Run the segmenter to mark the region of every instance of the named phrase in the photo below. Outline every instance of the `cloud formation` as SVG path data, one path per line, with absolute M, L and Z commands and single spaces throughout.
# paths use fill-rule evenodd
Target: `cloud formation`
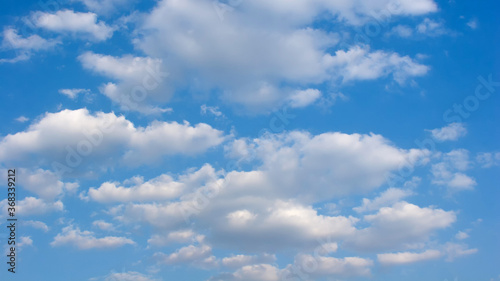
M 9 163 L 32 163 L 49 167 L 58 174 L 71 171 L 82 165 L 87 167 L 104 168 L 116 165 L 118 160 L 123 163 L 136 165 L 149 164 L 160 161 L 164 156 L 180 154 L 191 155 L 196 155 L 222 143 L 225 138 L 223 132 L 203 123 L 192 126 L 187 122 L 180 124 L 176 122 L 164 122 L 156 121 L 145 127 L 137 127 L 122 116 L 118 116 L 113 113 L 96 112 L 92 114 L 86 108 L 76 110 L 64 110 L 59 112 L 46 114 L 29 126 L 27 130 L 3 137 L 0 141 L 0 160 Z
M 40 12 L 32 13 L 31 20 L 36 27 L 59 33 L 69 33 L 78 36 L 84 36 L 89 39 L 97 41 L 102 41 L 111 37 L 115 29 L 107 25 L 102 21 L 98 21 L 96 13 L 87 13 L 77 12 L 70 10 L 61 10 L 54 13 Z
M 77 227 L 71 225 L 62 229 L 62 232 L 58 234 L 50 244 L 51 246 L 55 247 L 67 245 L 73 246 L 77 248 L 82 250 L 110 248 L 115 248 L 123 246 L 128 244 L 133 245 L 136 243 L 130 239 L 124 237 L 108 236 L 100 238 L 96 238 L 93 232 L 87 231 L 82 231 Z

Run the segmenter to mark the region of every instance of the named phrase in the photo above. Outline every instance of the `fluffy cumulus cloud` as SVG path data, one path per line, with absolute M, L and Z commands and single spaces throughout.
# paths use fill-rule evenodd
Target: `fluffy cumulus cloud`
M 364 212 L 375 211 L 383 207 L 391 206 L 395 203 L 408 196 L 412 195 L 412 191 L 408 190 L 404 190 L 395 188 L 390 188 L 385 191 L 378 197 L 372 200 L 364 198 L 362 202 L 362 206 L 356 207 L 355 206 L 354 210 L 361 213 Z
M 338 196 L 350 194 L 359 194 L 373 190 L 386 182 L 387 175 L 403 167 L 416 165 L 427 157 L 428 151 L 416 149 L 404 150 L 391 145 L 389 141 L 382 136 L 373 134 L 369 135 L 335 133 L 326 133 L 314 136 L 301 132 L 292 132 L 285 134 L 277 135 L 241 142 L 228 148 L 230 155 L 243 157 L 239 161 L 258 160 L 263 162 L 258 174 L 254 173 L 254 179 L 257 175 L 277 186 L 287 186 L 286 189 L 277 190 L 277 192 L 285 192 L 289 196 L 302 195 L 304 199 L 313 198 L 329 199 Z M 308 186 L 307 194 L 304 194 L 303 186 Z
M 374 190 L 385 183 L 386 175 L 408 165 L 415 165 L 427 157 L 428 152 L 414 149 L 406 150 L 395 147 L 381 136 L 331 133 L 314 136 L 301 132 L 293 132 L 280 135 L 268 136 L 252 140 L 236 140 L 227 146 L 227 154 L 242 162 L 256 166 L 252 171 L 217 171 L 207 164 L 199 170 L 188 172 L 174 182 L 171 178 L 161 177 L 146 182 L 141 179 L 130 180 L 128 187 L 114 183 L 104 183 L 99 189 L 91 188 L 88 193 L 89 198 L 101 202 L 126 202 L 110 209 L 115 218 L 125 223 L 141 223 L 150 224 L 158 228 L 173 231 L 185 226 L 186 219 L 194 219 L 196 229 L 203 230 L 210 227 L 212 233 L 205 239 L 215 246 L 223 245 L 248 250 L 276 250 L 286 248 L 308 249 L 314 246 L 317 239 L 342 239 L 356 234 L 357 218 L 344 216 L 329 216 L 320 214 L 310 204 L 351 194 L 361 194 Z M 363 208 L 369 211 L 392 204 L 411 193 L 406 191 L 392 189 L 385 192 L 382 199 L 366 202 Z M 150 241 L 162 246 L 161 239 L 173 240 L 165 234 L 157 234 Z
M 115 29 L 107 25 L 103 21 L 99 21 L 96 14 L 92 13 L 87 13 L 77 12 L 70 10 L 61 10 L 54 13 L 40 12 L 36 12 L 31 16 L 31 20 L 36 27 L 41 28 L 60 33 L 69 33 L 78 36 L 83 36 L 96 41 L 102 41 L 111 37 Z
M 224 140 L 223 132 L 217 130 L 206 124 L 199 124 L 192 126 L 186 122 L 182 124 L 175 122 L 154 122 L 146 127 L 137 127 L 122 116 L 118 116 L 113 113 L 105 113 L 99 112 L 92 114 L 86 109 L 66 110 L 54 113 L 47 113 L 31 125 L 27 130 L 3 137 L 0 142 L 0 159 L 7 163 L 28 161 L 49 167 L 56 173 L 69 172 L 82 165 L 97 163 L 101 168 L 112 166 L 119 157 L 124 163 L 145 164 L 161 160 L 162 156 L 180 154 L 195 155 L 219 144 Z
M 341 239 L 353 234 L 356 230 L 354 226 L 357 220 L 351 217 L 337 216 L 335 217 L 320 215 L 313 208 L 294 203 L 278 201 L 266 209 L 262 210 L 257 209 L 257 206 L 253 206 L 253 212 L 245 209 L 233 211 L 226 215 L 225 219 L 217 221 L 213 220 L 213 234 L 209 239 L 218 245 L 228 245 L 246 250 L 275 250 L 287 248 L 291 249 L 312 248 L 318 239 Z M 237 237 L 236 239 L 228 240 L 229 237 Z
M 429 130 L 431 133 L 433 138 L 439 141 L 455 141 L 464 136 L 467 134 L 467 130 L 464 125 L 463 123 L 450 123 L 450 124 L 442 128 L 434 129 L 433 130 Z
M 342 75 L 344 81 L 359 80 L 365 80 L 374 79 L 392 74 L 394 80 L 401 84 L 405 83 L 408 78 L 416 76 L 421 76 L 427 73 L 429 69 L 428 67 L 419 63 L 407 56 L 401 56 L 396 53 L 391 53 L 380 51 L 371 52 L 367 47 L 356 46 L 346 51 L 342 50 L 337 51 L 335 55 L 332 59 L 332 63 Z
M 0 136 L 0 173 L 5 174 L 5 167 L 16 167 L 21 195 L 16 204 L 21 226 L 45 235 L 54 232 L 48 247 L 86 251 L 100 249 L 103 253 L 122 254 L 131 249 L 149 263 L 134 262 L 134 270 L 106 271 L 92 280 L 115 281 L 155 281 L 154 274 L 166 269 L 180 270 L 176 274 L 193 271 L 211 281 L 349 280 L 370 278 L 385 267 L 405 266 L 432 261 L 450 261 L 478 253 L 478 249 L 465 244 L 474 241 L 473 228 L 450 229 L 459 219 L 460 212 L 452 206 L 422 202 L 420 181 L 427 173 L 431 188 L 443 189 L 450 193 L 472 189 L 479 184 L 469 173 L 474 166 L 493 167 L 500 164 L 500 153 L 493 151 L 476 154 L 473 161 L 468 150 L 459 148 L 444 152 L 399 145 L 379 134 L 349 126 L 349 132 L 330 131 L 335 122 L 304 130 L 301 122 L 279 131 L 279 116 L 270 116 L 269 128 L 276 133 L 263 130 L 259 137 L 252 136 L 252 127 L 239 132 L 236 125 L 250 115 L 290 108 L 301 114 L 315 106 L 326 108 L 356 91 L 349 88 L 360 81 L 372 81 L 370 85 L 391 87 L 418 87 L 417 79 L 428 74 L 432 68 L 421 60 L 431 56 L 403 54 L 400 50 L 380 48 L 380 44 L 352 43 L 354 32 L 375 22 L 386 28 L 384 41 L 394 34 L 406 38 L 430 38 L 453 33 L 433 13 L 439 10 L 434 0 L 282 0 L 266 1 L 160 0 L 147 6 L 147 10 L 120 17 L 114 12 L 134 5 L 137 0 L 70 0 L 81 10 L 35 11 L 23 20 L 49 36 L 20 34 L 13 26 L 3 29 L 2 50 L 18 52 L 14 59 L 0 59 L 0 63 L 27 60 L 32 53 L 53 49 L 65 38 L 89 41 L 85 49 L 76 48 L 75 60 L 84 73 L 100 76 L 96 85 L 59 85 L 54 95 L 73 105 L 98 90 L 117 112 L 135 111 L 129 116 L 85 109 L 66 109 L 37 116 L 20 112 L 10 117 L 15 130 Z M 441 128 L 426 130 L 435 142 L 456 141 L 468 134 L 464 123 L 451 123 Z M 208 124 L 168 120 L 174 106 L 195 95 L 193 103 L 175 110 L 175 120 L 184 120 L 192 115 L 232 127 L 228 133 Z M 91 219 L 86 218 L 86 228 L 80 228 L 74 219 L 68 218 L 80 205 L 92 208 Z M 110 51 L 102 46 L 131 39 L 131 46 Z M 0 220 L 8 214 L 9 200 L 0 201 Z M 18 241 L 28 247 L 38 240 L 23 234 Z M 231 120 L 229 108 L 237 111 L 238 117 Z M 119 28 L 121 37 L 108 41 Z M 396 175 L 404 179 L 399 183 L 390 180 Z
M 370 276 L 374 264 L 372 260 L 362 257 L 331 257 L 328 253 L 335 252 L 339 246 L 360 253 L 379 253 L 378 260 L 383 265 L 406 264 L 443 257 L 453 258 L 475 252 L 463 246 L 451 245 L 435 250 L 413 252 L 417 248 L 423 248 L 438 231 L 450 227 L 456 220 L 456 213 L 433 207 L 421 207 L 401 200 L 414 194 L 414 179 L 400 188 L 388 188 L 373 199 L 364 198 L 361 206 L 353 208 L 358 213 L 369 213 L 360 217 L 322 214 L 314 207 L 315 203 L 355 194 L 367 194 L 386 184 L 387 176 L 403 167 L 427 164 L 430 153 L 426 150 L 398 148 L 380 135 L 329 133 L 316 135 L 295 131 L 281 134 L 266 135 L 256 139 L 236 139 L 226 145 L 226 156 L 249 169 L 239 170 L 217 170 L 207 163 L 199 169 L 190 169 L 176 177 L 161 175 L 147 180 L 139 176 L 121 182 L 105 182 L 99 187 L 89 189 L 84 198 L 110 205 L 107 212 L 124 226 L 140 224 L 153 226 L 154 230 L 148 241 L 148 248 L 184 245 L 172 252 L 158 252 L 153 256 L 159 265 L 185 265 L 206 269 L 221 268 L 235 271 L 214 276 L 211 280 L 278 280 L 314 263 L 316 270 L 308 273 L 313 280 L 329 276 L 347 277 L 356 276 Z M 458 150 L 437 156 L 455 169 L 466 169 L 470 166 L 466 151 Z M 271 265 L 276 259 L 273 254 L 286 249 L 297 253 L 294 262 L 281 268 Z M 234 254 L 224 257 L 216 257 L 212 247 L 234 250 Z M 318 244 L 318 240 L 327 250 L 327 254 L 309 254 Z
M 200 184 L 216 178 L 216 171 L 210 166 L 205 164 L 202 168 L 195 172 L 184 175 L 180 175 L 178 182 L 168 175 L 161 175 L 144 183 L 143 177 L 135 177 L 125 181 L 125 184 L 130 186 L 125 187 L 115 182 L 108 182 L 104 183 L 98 188 L 89 188 L 88 195 L 90 199 L 100 202 L 128 202 L 135 201 L 139 202 L 148 201 L 164 201 L 180 197 L 181 194 L 194 189 Z
M 23 217 L 34 216 L 41 216 L 49 213 L 56 212 L 60 212 L 64 210 L 64 206 L 63 202 L 59 200 L 55 201 L 46 201 L 42 199 L 34 197 L 26 197 L 16 202 L 16 214 Z M 8 214 L 7 208 L 9 208 L 8 201 L 9 200 L 5 199 L 0 202 L 0 209 L 2 210 L 2 214 L 0 216 L 4 216 Z
M 211 278 L 210 281 L 259 281 L 264 280 L 268 281 L 291 280 L 318 280 L 327 277 L 337 277 L 344 278 L 349 277 L 370 276 L 373 261 L 357 257 L 336 258 L 327 256 L 316 256 L 301 254 L 295 257 L 293 264 L 289 264 L 285 268 L 281 269 L 273 265 L 266 263 L 259 263 L 243 266 L 233 273 L 225 273 Z
M 165 72 L 165 68 L 161 59 L 156 59 L 149 57 L 135 57 L 128 55 L 121 57 L 116 57 L 86 52 L 78 57 L 84 68 L 114 80 L 100 87 L 100 92 L 119 105 L 122 110 L 127 110 L 137 111 L 146 114 L 157 114 L 170 111 L 170 109 L 153 106 L 153 102 L 156 104 L 168 101 L 170 97 L 167 78 L 169 77 L 169 73 Z
M 70 193 L 74 193 L 79 188 L 79 184 L 75 182 L 71 183 L 61 181 L 58 175 L 51 171 L 40 169 L 33 171 L 21 168 L 17 170 L 19 175 L 19 184 L 25 189 L 37 195 L 41 198 L 49 201 L 54 199 L 65 192 Z
M 31 237 L 27 236 L 21 236 L 19 240 L 20 240 L 18 244 L 19 248 L 20 247 L 32 246 L 33 244 L 33 239 L 32 241 Z
M 303 90 L 297 91 L 292 95 L 290 97 L 290 107 L 294 108 L 298 108 L 305 107 L 313 103 L 321 97 L 322 95 L 320 91 L 316 89 L 306 89 L 308 90 Z
M 133 246 L 135 242 L 125 237 L 108 236 L 100 238 L 95 237 L 94 233 L 90 231 L 82 231 L 77 227 L 71 225 L 62 229 L 62 232 L 58 234 L 50 244 L 50 245 L 54 247 L 63 246 L 67 245 L 75 247 L 82 250 L 96 249 L 115 248 L 120 247 L 128 244 Z
M 197 267 L 205 268 L 209 268 L 217 266 L 218 262 L 215 256 L 212 255 L 212 248 L 207 245 L 202 244 L 197 246 L 193 245 L 190 245 L 182 248 L 171 254 L 157 253 L 153 256 L 162 264 L 186 264 L 191 265 Z
M 382 1 L 357 3 L 345 1 L 330 2 L 326 1 L 295 1 L 289 3 L 258 1 L 245 1 L 234 5 L 209 1 L 186 1 L 164 0 L 147 16 L 142 26 L 144 35 L 135 41 L 136 45 L 151 57 L 161 58 L 172 77 L 174 88 L 189 85 L 193 91 L 219 89 L 219 96 L 223 101 L 257 112 L 267 111 L 275 106 L 289 102 L 296 107 L 306 106 L 319 97 L 318 93 L 304 86 L 308 84 L 319 84 L 341 78 L 345 80 L 374 79 L 391 75 L 399 84 L 410 78 L 427 74 L 428 67 L 409 57 L 392 52 L 372 51 L 366 46 L 355 46 L 332 53 L 331 48 L 338 48 L 339 34 L 311 27 L 316 20 L 328 14 L 347 24 L 359 24 L 371 17 L 374 12 L 381 14 L 381 18 L 387 18 L 391 16 L 423 14 L 436 11 L 437 7 L 433 1 L 402 1 L 395 7 L 388 1 Z
M 456 213 L 453 211 L 446 211 L 429 207 L 421 207 L 403 201 L 398 203 L 391 207 L 383 207 L 375 214 L 368 215 L 364 216 L 363 220 L 372 224 L 368 227 L 357 231 L 358 232 L 347 240 L 349 246 L 362 251 L 396 250 L 412 248 L 423 242 L 426 242 L 435 231 L 446 228 L 456 221 Z
M 319 215 L 313 208 L 292 203 L 282 202 L 270 203 L 258 198 L 254 199 L 236 198 L 230 205 L 209 207 L 189 218 L 196 219 L 197 223 L 196 227 L 202 230 L 209 226 L 212 230 L 211 236 L 207 236 L 207 240 L 217 245 L 222 245 L 245 250 L 274 250 L 288 247 L 295 248 L 309 248 L 314 246 L 317 239 L 326 239 L 330 236 L 338 238 L 346 237 L 355 231 L 354 224 L 357 219 L 345 217 L 331 217 Z M 186 215 L 191 212 L 196 203 L 195 199 L 191 201 L 184 201 L 180 203 L 154 204 L 134 204 L 116 210 L 116 218 L 126 223 L 147 223 L 162 229 L 177 229 L 185 227 Z M 176 240 L 181 241 L 199 240 L 190 232 L 182 232 L 175 235 L 154 235 L 150 240 L 150 244 L 164 245 Z M 235 204 L 243 204 L 253 207 L 253 212 L 246 209 L 239 209 Z M 163 219 L 169 216 L 169 220 Z
M 250 265 L 244 266 L 233 273 L 221 274 L 218 276 L 212 277 L 209 281 L 263 281 L 276 281 L 280 280 L 280 270 L 276 267 L 272 265 L 268 264 L 256 264 L 254 265 Z
M 114 225 L 111 223 L 107 222 L 103 220 L 97 220 L 92 223 L 93 226 L 105 231 L 116 231 Z

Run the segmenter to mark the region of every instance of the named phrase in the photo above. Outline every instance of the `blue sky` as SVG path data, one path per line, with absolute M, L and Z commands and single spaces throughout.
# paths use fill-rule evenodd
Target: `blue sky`
M 50 0 L 17 2 L 10 0 L 1 3 L 0 84 L 0 170 L 5 183 L 8 169 L 17 169 L 17 273 L 8 273 L 6 264 L 0 274 L 2 280 L 93 280 L 100 281 L 205 280 L 211 281 L 346 280 L 500 280 L 498 231 L 500 149 L 498 145 L 500 74 L 498 2 L 414 0 L 305 1 L 113 0 Z M 1 248 L 7 261 L 7 199 L 0 199 Z

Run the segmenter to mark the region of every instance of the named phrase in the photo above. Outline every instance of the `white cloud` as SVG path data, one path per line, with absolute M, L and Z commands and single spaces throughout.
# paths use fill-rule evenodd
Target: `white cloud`
M 336 104 L 338 100 L 343 101 L 348 101 L 349 99 L 349 97 L 340 92 L 333 92 L 326 94 L 326 95 L 319 99 L 318 103 L 317 103 L 319 107 L 321 107 L 325 109 L 327 109 L 332 106 Z
M 434 37 L 442 35 L 451 33 L 451 31 L 449 31 L 445 28 L 443 23 L 433 20 L 426 18 L 416 27 L 416 32 L 428 36 Z
M 154 122 L 147 127 L 136 127 L 122 116 L 117 116 L 113 113 L 106 113 L 98 112 L 92 115 L 86 108 L 77 110 L 65 110 L 55 113 L 48 113 L 34 123 L 25 131 L 3 137 L 0 141 L 0 158 L 4 163 L 21 162 L 28 162 L 48 166 L 59 171 L 68 169 L 72 171 L 78 167 L 84 166 L 98 168 L 104 168 L 116 165 L 119 162 L 137 165 L 154 163 L 160 161 L 164 156 L 179 154 L 195 155 L 219 144 L 224 140 L 223 132 L 214 129 L 206 124 L 199 124 L 192 126 L 188 123 L 181 124 L 174 122 Z
M 94 71 L 94 72 L 113 79 L 126 79 L 139 80 L 140 76 L 144 76 L 148 74 L 148 70 L 153 71 L 161 66 L 161 60 L 148 57 L 135 57 L 128 55 L 121 57 L 116 57 L 97 54 L 90 52 L 86 52 L 79 56 L 79 58 L 84 68 Z
M 471 190 L 477 183 L 474 179 L 464 174 L 460 173 L 455 173 L 452 178 L 448 181 L 447 185 L 451 188 L 455 189 L 456 190 Z
M 357 219 L 339 216 L 333 217 L 318 215 L 316 211 L 310 207 L 302 206 L 297 204 L 284 202 L 268 203 L 263 199 L 257 198 L 253 199 L 237 198 L 228 201 L 217 195 L 217 200 L 213 202 L 202 212 L 195 215 L 196 220 L 202 229 L 206 226 L 212 228 L 209 239 L 212 244 L 223 245 L 245 250 L 273 250 L 285 248 L 311 248 L 317 243 L 316 239 L 326 239 L 330 237 L 340 238 L 345 237 L 355 232 L 354 224 Z M 185 214 L 189 212 L 198 198 L 194 196 L 179 202 L 174 202 L 166 204 L 131 204 L 120 209 L 114 214 L 117 219 L 126 223 L 148 223 L 165 230 L 179 228 L 185 225 Z M 255 210 L 255 214 L 245 211 L 239 211 L 237 204 L 251 207 Z M 157 235 L 150 240 L 160 245 L 169 240 Z M 235 222 L 234 217 L 243 217 L 247 219 L 243 222 Z M 170 220 L 164 220 L 167 216 Z
M 248 164 L 257 166 L 251 171 L 225 171 L 214 173 L 210 181 L 201 184 L 187 192 L 182 192 L 177 198 L 167 199 L 163 202 L 152 202 L 145 204 L 126 204 L 112 210 L 115 218 L 125 223 L 137 223 L 150 224 L 162 230 L 177 230 L 185 224 L 186 215 L 192 220 L 197 232 L 204 232 L 208 226 L 212 233 L 207 238 L 211 245 L 250 249 L 273 250 L 287 248 L 311 248 L 317 243 L 315 239 L 324 239 L 330 236 L 336 239 L 342 239 L 356 232 L 355 224 L 357 219 L 353 217 L 320 215 L 311 205 L 316 202 L 328 200 L 351 194 L 362 194 L 374 190 L 386 182 L 386 175 L 402 167 L 416 165 L 427 156 L 429 152 L 418 150 L 404 150 L 393 146 L 381 136 L 331 133 L 314 136 L 301 132 L 291 132 L 285 134 L 268 136 L 252 140 L 235 140 L 236 146 L 248 152 L 254 159 Z M 239 157 L 243 154 L 231 152 L 235 145 L 231 144 L 228 149 L 228 155 Z
M 256 215 L 247 210 L 239 210 L 228 214 L 226 217 L 227 220 L 229 225 L 232 226 L 236 227 L 243 226 L 255 220 L 256 216 Z
M 462 173 L 469 168 L 470 164 L 468 151 L 464 149 L 457 149 L 443 155 L 443 161 L 432 165 L 431 172 L 433 176 L 432 183 L 439 185 L 443 185 L 448 187 L 448 191 L 452 193 L 454 192 L 466 190 L 472 190 L 477 183 L 474 179 Z
M 396 35 L 403 38 L 415 38 L 432 37 L 436 37 L 444 35 L 455 35 L 456 33 L 446 28 L 443 21 L 438 21 L 427 18 L 425 18 L 422 22 L 417 25 L 413 27 L 406 25 L 399 24 L 393 27 L 386 35 Z
M 471 20 L 467 22 L 467 26 L 474 30 L 478 28 L 479 24 L 477 19 L 471 19 Z
M 402 199 L 412 195 L 414 193 L 409 190 L 405 190 L 394 188 L 390 188 L 385 191 L 378 197 L 372 200 L 365 198 L 363 199 L 362 206 L 354 208 L 353 209 L 359 213 L 373 211 L 380 209 L 382 207 L 391 206 L 395 203 L 399 202 Z
M 218 275 L 220 276 L 213 277 L 208 281 L 276 281 L 283 280 L 280 277 L 280 270 L 276 267 L 272 265 L 268 264 L 258 264 L 254 265 L 250 265 L 244 266 L 233 273 L 223 274 Z
M 118 82 L 110 82 L 101 86 L 99 91 L 103 94 L 119 105 L 122 110 L 127 110 L 137 111 L 146 114 L 157 114 L 171 111 L 171 109 L 158 107 L 154 105 L 164 103 L 170 99 L 170 91 L 165 80 L 170 75 L 164 71 L 164 66 L 162 60 L 149 57 L 134 57 L 130 55 L 125 55 L 121 57 L 116 57 L 97 54 L 90 52 L 86 52 L 78 57 L 84 68 L 96 73 L 112 79 Z
M 18 201 L 16 209 L 16 214 L 25 217 L 35 215 L 43 215 L 47 213 L 58 211 L 64 211 L 64 204 L 60 201 L 51 202 L 47 202 L 41 199 L 33 197 L 27 197 L 23 199 Z M 5 200 L 0 201 L 0 209 L 4 211 L 0 215 L 0 216 L 8 214 L 7 209 L 8 205 L 7 203 L 7 199 L 3 199 Z
M 74 193 L 78 189 L 79 185 L 77 182 L 72 183 L 66 182 L 61 181 L 59 176 L 52 172 L 47 170 L 39 169 L 32 171 L 22 168 L 18 169 L 20 177 L 19 182 L 23 188 L 37 195 L 41 198 L 49 201 L 54 199 L 65 192 Z
M 444 255 L 440 251 L 436 250 L 427 250 L 424 252 L 419 253 L 407 252 L 394 253 L 378 254 L 377 257 L 378 261 L 383 265 L 396 265 L 409 264 L 424 261 L 437 259 Z
M 467 239 L 469 236 L 469 234 L 467 232 L 459 231 L 455 236 L 456 239 L 461 240 Z
M 463 123 L 452 123 L 442 128 L 430 130 L 432 137 L 439 141 L 455 141 L 464 136 L 467 134 L 467 130 L 464 125 Z
M 331 132 L 313 136 L 303 132 L 291 132 L 284 134 L 264 137 L 243 143 L 228 147 L 228 155 L 241 155 L 241 151 L 249 150 L 244 155 L 252 155 L 254 160 L 262 161 L 262 165 L 253 176 L 260 176 L 262 181 L 270 182 L 266 185 L 287 186 L 286 190 L 271 186 L 267 187 L 291 198 L 296 198 L 299 194 L 306 200 L 312 197 L 325 200 L 344 195 L 371 191 L 386 182 L 386 177 L 389 173 L 405 166 L 413 166 L 427 156 L 428 152 L 416 149 L 404 150 L 393 146 L 382 136 L 373 134 L 369 135 L 347 134 Z M 233 177 L 243 176 L 235 173 Z M 307 190 L 303 190 L 303 186 L 308 186 Z M 238 150 L 233 152 L 233 147 Z M 330 188 L 324 188 L 326 184 Z
M 364 216 L 364 220 L 372 225 L 368 227 L 360 230 L 347 240 L 348 246 L 363 251 L 390 250 L 406 249 L 414 246 L 415 244 L 427 241 L 431 234 L 440 229 L 446 228 L 456 221 L 456 213 L 452 211 L 446 211 L 429 207 L 422 208 L 418 206 L 405 202 L 400 202 L 391 207 L 382 207 L 377 214 Z
M 71 10 L 60 10 L 55 13 L 37 12 L 33 14 L 31 19 L 37 27 L 46 29 L 51 31 L 64 33 L 67 32 L 77 35 L 84 35 L 96 41 L 102 41 L 111 37 L 114 31 L 114 28 L 108 26 L 102 21 L 97 21 L 97 15 L 93 13 L 87 13 L 75 12 Z
M 27 246 L 31 246 L 33 245 L 33 241 L 30 236 L 21 236 L 20 238 L 19 236 L 18 246 L 21 247 Z
M 21 116 L 15 119 L 15 120 L 21 123 L 24 123 L 30 120 L 30 119 L 24 116 Z
M 174 253 L 168 255 L 161 253 L 155 253 L 154 257 L 159 260 L 160 263 L 167 264 L 176 264 L 189 265 L 204 268 L 211 268 L 217 266 L 218 262 L 212 254 L 212 249 L 210 246 L 202 244 L 197 246 L 191 245 L 182 248 L 178 250 Z
M 289 101 L 290 107 L 295 108 L 300 108 L 305 107 L 313 103 L 320 98 L 322 94 L 319 90 L 315 89 L 309 89 L 305 90 L 299 90 L 297 91 L 289 97 Z
M 103 203 L 114 202 L 145 202 L 143 201 L 155 202 L 166 201 L 170 199 L 178 198 L 182 194 L 193 190 L 201 185 L 212 182 L 217 178 L 217 174 L 213 168 L 209 165 L 205 165 L 197 171 L 191 171 L 186 174 L 178 176 L 178 181 L 175 181 L 171 176 L 164 174 L 145 182 L 142 177 L 134 177 L 123 182 L 125 186 L 120 186 L 120 183 L 114 182 L 105 182 L 98 189 L 90 188 L 88 192 L 89 199 Z
M 370 80 L 385 77 L 391 74 L 396 82 L 403 85 L 408 78 L 416 77 L 425 75 L 430 70 L 427 66 L 420 64 L 414 60 L 407 56 L 401 56 L 396 53 L 389 53 L 381 51 L 370 52 L 368 47 L 355 46 L 346 51 L 341 49 L 335 53 L 335 56 L 330 59 L 330 63 L 337 68 L 337 71 L 342 74 L 344 81 L 359 80 Z
M 223 101 L 254 113 L 269 112 L 272 108 L 288 103 L 295 93 L 304 89 L 305 84 L 313 88 L 320 84 L 341 78 L 345 80 L 360 79 L 374 79 L 391 75 L 401 84 L 407 79 L 426 74 L 429 68 L 410 58 L 391 52 L 377 51 L 371 53 L 367 47 L 353 47 L 348 53 L 348 57 L 344 57 L 345 50 L 332 55 L 332 49 L 338 48 L 339 34 L 311 27 L 317 19 L 329 14 L 337 17 L 331 20 L 359 24 L 371 18 L 373 14 L 382 13 L 381 20 L 385 22 L 385 14 L 398 15 L 411 15 L 428 13 L 438 10 L 434 1 L 400 1 L 401 5 L 388 12 L 390 1 L 363 1 L 359 3 L 348 1 L 300 1 L 288 2 L 248 1 L 227 10 L 227 4 L 210 1 L 187 1 L 163 0 L 146 18 L 139 31 L 142 35 L 133 42 L 149 56 L 163 59 L 165 66 L 172 75 L 172 88 L 180 88 L 191 84 L 194 92 L 216 92 Z M 359 70 L 355 69 L 357 63 L 363 63 Z
M 149 224 L 159 228 L 160 229 L 165 229 L 169 230 L 178 229 L 185 226 L 185 220 L 183 216 L 183 210 L 189 210 L 189 205 L 191 202 L 180 201 L 182 202 L 176 202 L 160 204 L 158 203 L 136 204 L 119 205 L 119 206 L 110 210 L 110 213 L 115 216 L 116 219 L 122 222 L 130 224 L 133 223 Z M 165 220 L 166 216 L 170 219 Z
M 90 93 L 90 90 L 86 89 L 60 89 L 59 92 L 60 93 L 64 95 L 65 95 L 71 99 L 76 99 L 78 95 L 82 94 L 86 94 Z
M 147 163 L 155 160 L 160 150 L 165 155 L 179 154 L 194 155 L 202 153 L 210 148 L 218 145 L 223 142 L 225 138 L 222 132 L 213 128 L 209 124 L 202 123 L 192 126 L 186 121 L 182 124 L 174 122 L 170 123 L 162 122 L 154 122 L 149 126 L 145 128 L 138 128 L 135 134 L 131 135 L 130 144 L 131 148 L 135 148 L 127 152 L 124 157 L 128 161 L 132 161 L 136 163 Z
M 48 232 L 49 228 L 44 222 L 38 221 L 28 220 L 26 221 L 22 221 L 21 225 L 22 224 L 24 226 L 29 226 L 34 228 L 39 229 L 45 232 Z
M 16 57 L 9 59 L 3 59 L 5 58 L 0 59 L 0 63 L 15 63 L 28 60 L 31 56 L 31 53 L 26 51 L 22 52 L 20 52 Z
M 251 12 L 260 12 L 268 16 L 275 15 L 282 21 L 286 21 L 290 24 L 308 23 L 313 20 L 315 16 L 322 12 L 337 16 L 339 21 L 346 21 L 347 23 L 357 25 L 362 24 L 374 17 L 382 21 L 396 15 L 420 15 L 435 12 L 437 11 L 437 6 L 435 2 L 430 0 L 419 0 L 415 1 L 407 0 L 399 1 L 397 4 L 388 0 L 378 1 L 377 2 L 364 0 L 355 2 L 345 0 L 332 2 L 327 0 L 313 1 L 295 1 L 291 2 L 287 1 L 270 2 L 262 0 L 259 0 L 237 6 L 237 10 L 232 12 L 244 15 Z M 228 20 L 225 16 L 223 20 Z
M 233 211 L 227 207 L 228 203 L 221 206 L 217 204 L 222 201 L 213 202 L 206 211 L 199 215 L 201 221 L 208 222 L 212 227 L 212 233 L 207 239 L 216 245 L 232 247 L 238 249 L 256 251 L 256 250 L 271 251 L 282 249 L 308 249 L 314 247 L 318 240 L 330 239 L 341 239 L 353 234 L 356 230 L 354 226 L 358 219 L 350 217 L 337 216 L 335 217 L 320 215 L 311 207 L 289 202 L 278 201 L 273 204 L 265 203 L 263 199 L 246 200 L 242 198 L 238 198 L 239 205 L 252 206 L 253 212 L 242 210 Z M 228 213 L 225 219 L 210 218 L 224 211 Z M 240 222 L 235 218 L 241 218 Z
M 48 40 L 41 37 L 35 34 L 25 38 L 19 35 L 15 29 L 10 28 L 6 28 L 3 32 L 3 38 L 2 47 L 10 49 L 32 50 L 35 51 L 42 50 L 46 50 L 50 49 L 54 47 L 61 42 L 57 40 Z
M 90 188 L 88 192 L 90 199 L 101 202 L 116 202 L 139 201 L 151 201 L 171 199 L 177 197 L 181 192 L 183 187 L 183 183 L 175 182 L 169 175 L 162 175 L 147 182 L 143 182 L 140 178 L 132 187 L 127 187 L 119 186 L 119 183 L 113 182 L 105 182 L 98 189 Z
M 460 171 L 464 171 L 470 168 L 471 164 L 469 160 L 469 151 L 465 149 L 456 149 L 444 154 L 444 161 L 446 162 L 453 168 Z
M 111 223 L 106 222 L 103 220 L 97 220 L 93 222 L 92 225 L 102 230 L 107 231 L 115 231 L 115 228 L 113 224 Z
M 224 114 L 220 111 L 218 107 L 216 107 L 208 106 L 204 104 L 200 106 L 200 111 L 202 115 L 205 115 L 209 113 L 217 117 L 224 117 Z
M 109 236 L 101 238 L 96 238 L 93 232 L 87 231 L 82 231 L 77 227 L 71 225 L 62 229 L 62 232 L 58 234 L 50 244 L 50 245 L 54 247 L 68 245 L 74 246 L 81 250 L 85 250 L 97 248 L 115 248 L 123 246 L 128 244 L 133 245 L 136 243 L 128 238 L 122 237 Z
M 17 30 L 10 28 L 5 28 L 3 32 L 3 38 L 1 46 L 2 49 L 11 50 L 16 50 L 16 57 L 9 59 L 0 58 L 0 63 L 16 63 L 21 61 L 25 61 L 29 59 L 34 51 L 48 50 L 53 48 L 57 45 L 61 43 L 58 39 L 46 39 L 42 38 L 38 35 L 32 35 L 28 37 L 23 37 L 18 34 Z

